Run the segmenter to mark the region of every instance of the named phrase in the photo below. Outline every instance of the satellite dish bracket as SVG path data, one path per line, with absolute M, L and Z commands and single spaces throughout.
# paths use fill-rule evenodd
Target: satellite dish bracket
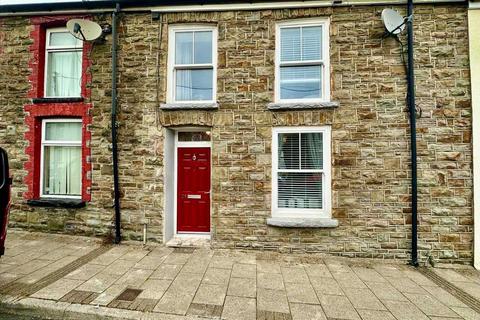
M 412 15 L 405 17 L 404 16 L 403 22 L 394 29 L 390 31 L 390 32 L 386 30 L 386 31 L 382 38 L 384 39 L 390 36 L 393 36 L 398 39 L 398 34 L 393 33 L 398 30 L 408 22 L 411 22 L 413 19 L 413 13 Z
M 83 41 L 86 41 L 86 39 L 82 31 L 80 24 L 76 23 L 75 22 L 73 31 L 76 33 L 80 33 L 81 37 L 82 35 Z

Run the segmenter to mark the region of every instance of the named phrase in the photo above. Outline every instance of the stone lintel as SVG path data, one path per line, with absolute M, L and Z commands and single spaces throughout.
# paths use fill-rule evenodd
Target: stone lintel
M 303 218 L 281 217 L 273 217 L 267 219 L 267 225 L 279 227 L 294 228 L 333 228 L 338 227 L 338 220 L 330 218 Z
M 165 110 L 217 110 L 219 107 L 218 103 L 166 103 L 160 105 L 160 109 Z
M 335 108 L 339 107 L 339 103 L 335 101 L 330 101 L 328 102 L 302 102 L 288 103 L 284 102 L 278 103 L 271 103 L 267 104 L 267 109 L 272 111 L 279 110 L 297 110 L 320 109 L 324 109 Z

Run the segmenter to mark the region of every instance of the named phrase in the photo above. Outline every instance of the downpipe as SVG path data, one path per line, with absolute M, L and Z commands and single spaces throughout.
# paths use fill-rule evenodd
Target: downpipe
M 417 267 L 419 266 L 418 259 L 418 202 L 417 177 L 417 155 L 416 132 L 416 117 L 415 94 L 414 64 L 413 33 L 413 0 L 407 0 L 407 17 L 409 17 L 407 24 L 408 69 L 407 76 L 407 96 L 410 124 L 411 163 L 411 203 L 412 235 L 411 233 L 412 240 L 411 265 Z
M 120 11 L 120 4 L 116 2 L 116 7 L 112 14 L 112 94 L 111 117 L 112 148 L 113 173 L 114 189 L 114 198 L 115 220 L 115 236 L 114 243 L 118 245 L 121 241 L 121 227 L 120 222 L 121 218 L 120 207 L 120 199 L 118 169 L 118 160 L 117 137 L 117 104 L 118 100 L 117 95 L 117 33 L 117 18 Z

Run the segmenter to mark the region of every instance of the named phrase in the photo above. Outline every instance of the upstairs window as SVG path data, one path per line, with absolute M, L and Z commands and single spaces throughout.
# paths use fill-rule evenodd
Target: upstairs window
M 216 47 L 216 29 L 212 27 L 198 26 L 174 26 L 170 28 L 169 53 L 169 61 L 168 102 L 179 103 L 204 102 L 215 102 L 216 98 L 216 56 L 217 52 Z
M 307 22 L 290 22 L 280 23 L 277 25 L 276 56 L 276 99 L 278 102 L 301 101 L 305 102 L 314 101 L 329 101 L 329 40 L 328 35 L 329 29 L 328 20 L 311 20 Z
M 41 197 L 70 198 L 81 198 L 82 167 L 81 163 L 82 155 L 82 119 L 47 119 L 42 121 L 41 168 Z
M 271 216 L 300 217 L 330 217 L 330 127 L 286 127 L 282 128 L 274 128 L 272 150 L 273 154 L 272 191 L 273 198 L 272 205 L 273 211 Z
M 81 97 L 81 92 L 82 55 L 82 41 L 74 37 L 64 28 L 52 28 L 46 30 L 45 79 L 45 97 Z

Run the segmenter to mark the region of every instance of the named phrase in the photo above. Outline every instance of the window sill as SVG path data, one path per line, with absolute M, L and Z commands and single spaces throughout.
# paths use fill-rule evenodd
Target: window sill
M 333 228 L 338 227 L 338 220 L 329 218 L 302 218 L 280 217 L 273 217 L 267 219 L 267 225 L 278 227 L 293 228 Z
M 217 110 L 219 107 L 218 103 L 166 103 L 160 105 L 160 109 L 165 110 Z
M 80 199 L 76 199 L 54 198 L 44 198 L 46 199 L 28 200 L 27 199 L 27 204 L 31 206 L 44 207 L 48 207 L 69 208 L 80 208 L 85 207 L 86 203 L 82 200 Z
M 52 97 L 50 98 L 34 98 L 32 99 L 32 103 L 36 104 L 39 103 L 74 103 L 83 102 L 85 98 L 81 97 Z
M 328 102 L 287 102 L 271 103 L 267 104 L 267 109 L 273 111 L 280 110 L 297 110 L 320 109 L 326 109 L 335 108 L 339 107 L 339 103 L 334 101 Z

